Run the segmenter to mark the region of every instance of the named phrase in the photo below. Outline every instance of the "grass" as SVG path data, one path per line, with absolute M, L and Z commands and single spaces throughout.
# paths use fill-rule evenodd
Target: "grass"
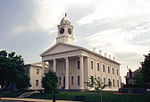
M 140 94 L 133 95 L 129 95 L 117 94 L 113 94 L 116 92 L 103 92 L 103 102 L 150 102 L 150 94 L 144 95 L 138 95 Z M 96 92 L 60 92 L 60 93 L 56 95 L 56 99 L 59 100 L 74 100 L 75 98 L 75 96 L 85 96 L 85 102 L 100 102 L 100 96 L 98 96 Z M 48 99 L 52 99 L 52 95 L 50 94 L 44 94 L 36 93 L 34 94 L 33 94 L 29 97 L 32 98 Z
M 0 95 L 3 97 L 17 97 L 25 92 L 23 91 L 16 92 L 6 91 L 2 91 L 4 92 L 0 92 Z

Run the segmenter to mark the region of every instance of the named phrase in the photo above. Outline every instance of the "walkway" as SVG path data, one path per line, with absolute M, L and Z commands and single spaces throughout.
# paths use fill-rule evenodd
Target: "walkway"
M 24 101 L 33 102 L 52 102 L 52 100 L 44 99 L 35 99 L 31 98 L 33 99 L 29 98 L 1 98 L 2 101 L 6 100 L 11 101 L 22 101 L 26 102 Z M 61 100 L 56 100 L 56 102 L 82 102 L 80 101 L 75 101 Z

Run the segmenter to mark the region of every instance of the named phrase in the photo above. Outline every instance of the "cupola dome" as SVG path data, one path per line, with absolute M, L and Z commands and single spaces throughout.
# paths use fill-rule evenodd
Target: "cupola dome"
M 71 20 L 67 17 L 67 13 L 65 13 L 65 17 L 62 18 L 60 24 L 61 25 L 70 25 L 71 24 Z

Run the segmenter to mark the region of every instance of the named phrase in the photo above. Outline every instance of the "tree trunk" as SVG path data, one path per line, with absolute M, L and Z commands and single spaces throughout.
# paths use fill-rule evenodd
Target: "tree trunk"
M 102 89 L 101 91 L 101 102 L 102 102 Z
M 55 92 L 53 92 L 53 102 L 55 102 Z

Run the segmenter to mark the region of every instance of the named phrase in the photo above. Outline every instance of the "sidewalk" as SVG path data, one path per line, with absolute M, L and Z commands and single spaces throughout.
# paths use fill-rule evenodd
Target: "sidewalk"
M 1 98 L 2 101 L 6 100 L 13 101 L 23 101 L 26 102 L 24 101 L 37 102 L 52 102 L 52 100 L 44 99 L 40 99 L 26 98 Z M 75 101 L 61 100 L 56 100 L 56 102 L 82 102 L 80 101 Z

